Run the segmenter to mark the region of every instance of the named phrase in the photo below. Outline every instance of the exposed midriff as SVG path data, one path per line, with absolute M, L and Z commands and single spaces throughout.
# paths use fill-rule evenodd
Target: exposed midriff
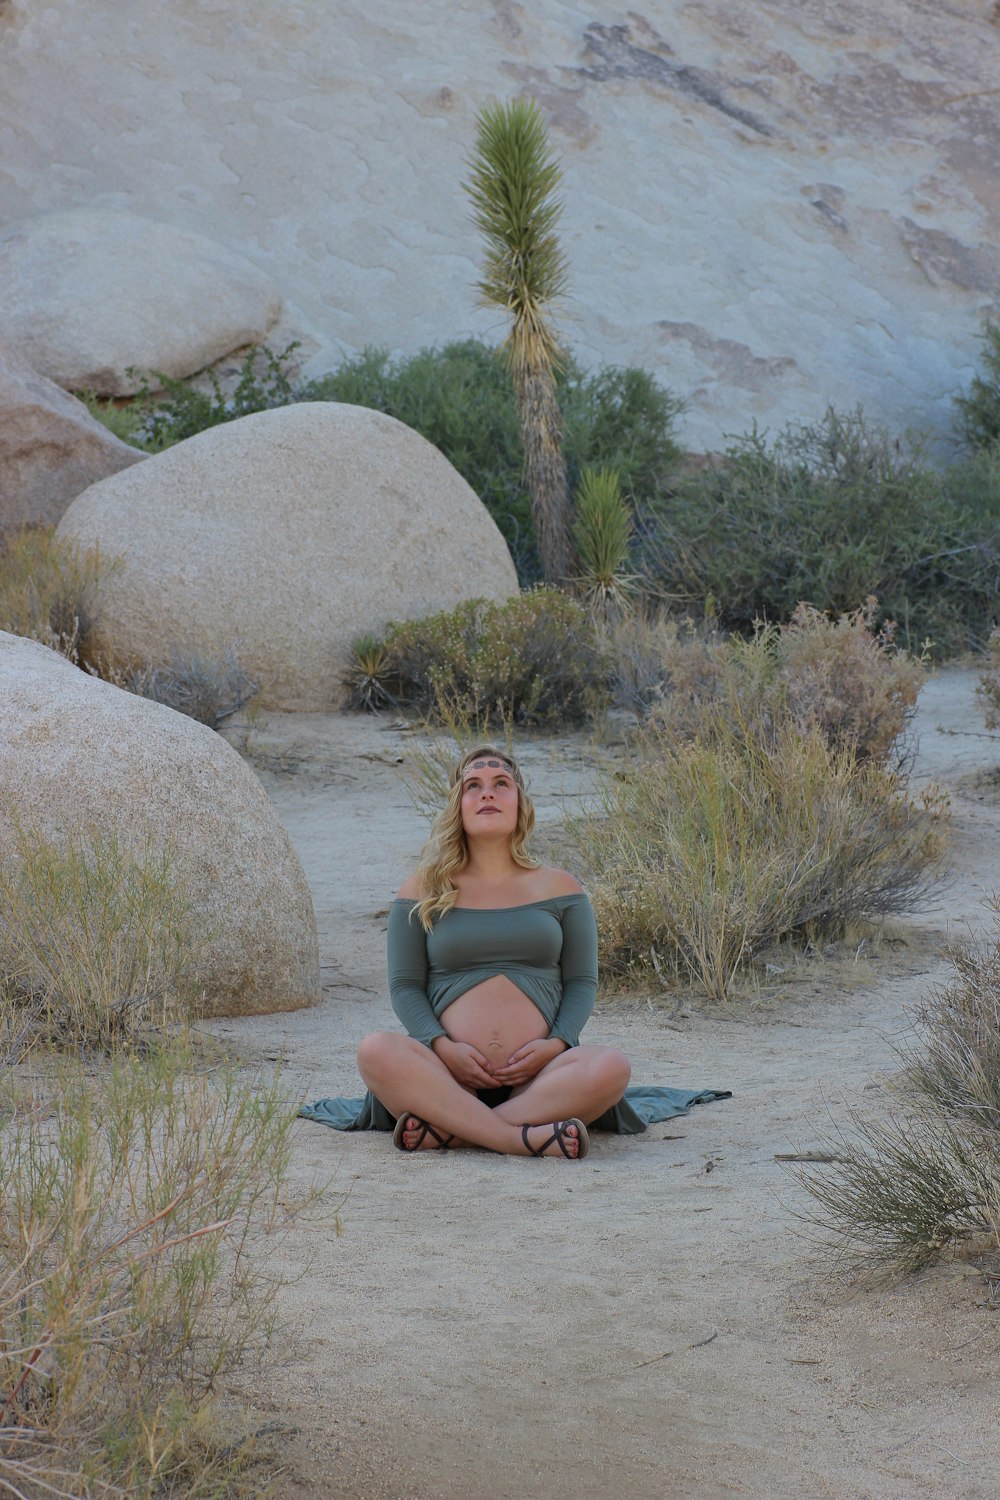
M 494 975 L 473 986 L 447 1007 L 439 1018 L 451 1039 L 471 1044 L 486 1057 L 490 1069 L 505 1065 L 513 1053 L 530 1041 L 547 1037 L 549 1030 L 547 1023 L 535 1004 L 505 975 Z

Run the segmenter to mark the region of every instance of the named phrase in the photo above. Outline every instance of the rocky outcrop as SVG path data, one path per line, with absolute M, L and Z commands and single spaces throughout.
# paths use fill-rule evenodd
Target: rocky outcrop
M 517 591 L 516 575 L 506 544 L 483 504 L 438 450 L 400 422 L 369 409 L 330 403 L 308 403 L 262 412 L 201 433 L 131 470 L 94 485 L 71 505 L 57 534 L 122 561 L 100 586 L 96 602 L 100 634 L 91 645 L 115 658 L 159 659 L 171 644 L 213 655 L 235 647 L 241 663 L 262 685 L 262 702 L 275 708 L 324 710 L 343 699 L 341 678 L 352 642 L 364 633 L 382 631 L 389 621 L 420 617 L 477 597 L 502 600 Z
M 16 355 L 0 348 L 0 534 L 25 525 L 56 525 L 70 501 L 92 483 L 141 460 L 145 456 L 116 438 L 91 416 L 83 404 L 40 375 Z
M 0 45 L 0 120 L 8 143 L 0 186 L 0 222 L 82 203 L 118 204 L 240 247 L 277 282 L 297 328 L 314 341 L 306 374 L 318 374 L 369 343 L 402 352 L 475 333 L 500 342 L 504 323 L 476 306 L 481 250 L 460 185 L 475 137 L 475 111 L 492 96 L 530 95 L 540 102 L 564 173 L 562 238 L 571 266 L 563 333 L 582 363 L 643 364 L 690 402 L 681 433 L 689 447 L 720 447 L 726 434 L 820 416 L 828 403 L 942 438 L 952 429 L 953 401 L 978 361 L 980 317 L 998 304 L 1000 225 L 1000 29 L 994 0 L 706 0 L 612 8 L 510 0 L 472 7 L 422 0 L 386 7 L 276 6 L 269 0 L 220 0 L 211 7 L 131 0 L 127 25 L 113 0 L 17 0 Z
M 106 396 L 130 395 L 140 388 L 141 372 L 158 371 L 175 378 L 193 374 L 241 346 L 261 341 L 278 317 L 282 302 L 267 278 L 251 264 L 201 234 L 121 212 L 75 208 L 15 223 L 0 235 L 0 336 L 42 373 L 67 390 L 88 390 Z
M 300 863 L 259 782 L 232 747 L 211 730 L 171 710 L 86 675 L 61 656 L 32 641 L 0 633 L 0 858 L 12 854 L 14 823 L 55 840 L 69 832 L 115 838 L 124 851 L 169 850 L 173 872 L 193 904 L 200 930 L 207 936 L 198 971 L 206 1015 L 260 1013 L 302 1007 L 320 999 L 316 929 L 310 895 Z

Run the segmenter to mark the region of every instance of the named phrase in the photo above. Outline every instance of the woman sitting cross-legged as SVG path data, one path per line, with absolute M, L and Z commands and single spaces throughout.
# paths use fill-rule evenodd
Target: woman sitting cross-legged
M 539 865 L 525 852 L 535 815 L 515 760 L 487 746 L 464 756 L 453 771 L 448 799 L 434 826 L 415 875 L 405 882 L 390 910 L 388 940 L 390 999 L 408 1035 L 380 1032 L 364 1038 L 357 1053 L 360 1072 L 371 1093 L 396 1120 L 394 1142 L 405 1151 L 475 1146 L 502 1153 L 578 1159 L 590 1149 L 586 1126 L 620 1102 L 630 1077 L 630 1062 L 618 1049 L 578 1045 L 580 1031 L 593 1010 L 597 980 L 597 933 L 590 901 L 578 882 L 564 871 Z

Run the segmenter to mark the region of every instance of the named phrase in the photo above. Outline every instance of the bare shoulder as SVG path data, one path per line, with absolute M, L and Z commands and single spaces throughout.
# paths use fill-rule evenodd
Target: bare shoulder
M 404 882 L 398 891 L 396 899 L 407 900 L 418 900 L 420 895 L 418 884 L 416 876 L 410 876 Z
M 557 897 L 584 893 L 584 888 L 574 876 L 565 870 L 553 867 L 542 866 L 535 873 L 535 879 L 540 892 L 539 899 L 545 900 Z

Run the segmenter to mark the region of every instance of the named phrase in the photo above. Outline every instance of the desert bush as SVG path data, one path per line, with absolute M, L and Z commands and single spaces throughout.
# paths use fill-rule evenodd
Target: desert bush
M 385 638 L 385 669 L 380 688 L 401 704 L 413 707 L 440 721 L 475 723 L 484 733 L 498 723 L 518 726 L 580 723 L 599 708 L 605 700 L 605 664 L 592 625 L 582 604 L 556 589 L 537 588 L 500 604 L 480 600 L 464 603 L 454 610 L 392 627 Z
M 193 909 L 166 853 L 149 847 L 137 854 L 126 851 L 114 838 L 81 832 L 57 842 L 27 828 L 16 830 L 12 853 L 0 863 L 0 1065 L 13 1063 L 39 1037 L 80 1047 L 105 1049 L 129 1043 L 152 1026 L 170 1021 L 185 1013 L 195 988 L 199 942 Z
M 1000 629 L 996 629 L 992 632 L 987 648 L 987 659 L 979 678 L 976 692 L 981 701 L 983 714 L 987 729 L 1000 729 Z
M 802 603 L 785 625 L 758 625 L 749 639 L 723 636 L 714 630 L 642 610 L 612 625 L 607 645 L 617 706 L 651 715 L 661 727 L 681 739 L 711 736 L 715 729 L 751 735 L 766 743 L 789 722 L 803 730 L 817 728 L 831 748 L 851 748 L 858 760 L 874 759 L 883 764 L 900 748 L 900 737 L 913 711 L 924 676 L 924 664 L 896 647 L 891 622 L 875 629 L 876 601 L 834 619 Z
M 871 761 L 860 765 L 851 748 L 832 748 L 818 729 L 801 730 L 787 720 L 765 740 L 733 729 L 721 707 L 709 731 L 691 741 L 680 741 L 672 731 L 649 724 L 634 741 L 634 767 L 601 779 L 597 808 L 573 821 L 570 831 L 593 877 L 603 967 L 612 972 L 666 967 L 698 983 L 714 998 L 726 999 L 741 968 L 768 946 L 786 938 L 820 939 L 841 933 L 848 921 L 907 909 L 926 890 L 940 841 L 930 822 L 906 798 L 899 778 Z
M 261 1358 L 270 1328 L 279 1279 L 274 1270 L 274 1234 L 295 1215 L 283 1201 L 295 1108 L 276 1082 L 241 1078 L 233 1066 L 201 1060 L 184 1037 L 143 1053 L 122 1053 L 101 1072 L 78 1058 L 55 1062 L 35 1081 L 33 1101 L 26 1106 L 15 1070 L 6 1069 L 0 1086 L 0 1489 L 13 1495 L 221 1496 L 248 1451 L 216 1422 L 212 1403 L 224 1378 L 252 1353 Z M 253 1241 L 270 1230 L 266 1256 Z
M 840 616 L 871 595 L 878 597 L 882 618 L 896 620 L 902 643 L 918 652 L 929 637 L 938 655 L 982 643 L 994 622 L 1000 555 L 1000 456 L 991 453 L 941 472 L 926 465 L 919 451 L 869 424 L 859 410 L 847 416 L 830 411 L 819 424 L 788 427 L 772 441 L 756 431 L 737 440 L 724 456 L 677 484 L 657 529 L 644 543 L 643 565 L 675 607 L 713 614 L 724 629 L 748 633 L 758 620 L 785 621 L 803 599 L 821 611 Z
M 0 630 L 37 640 L 79 665 L 82 646 L 94 622 L 96 592 L 99 582 L 115 569 L 115 561 L 102 558 L 98 551 L 83 553 L 73 544 L 57 540 L 53 527 L 17 531 L 0 544 Z
M 974 375 L 967 394 L 956 398 L 959 429 L 966 443 L 973 449 L 988 449 L 1000 442 L 1000 325 L 988 318 L 984 322 L 981 333 L 982 353 L 982 372 Z
M 241 665 L 235 648 L 230 647 L 215 655 L 207 655 L 190 648 L 174 647 L 164 663 L 139 665 L 121 669 L 105 669 L 103 674 L 118 685 L 135 694 L 166 705 L 215 729 L 246 705 L 259 691 L 260 683 Z
M 851 1114 L 849 1128 L 838 1131 L 831 1142 L 831 1164 L 799 1174 L 815 1205 L 809 1216 L 827 1232 L 843 1260 L 857 1270 L 892 1276 L 915 1270 L 947 1252 L 985 1258 L 995 1275 L 1000 1247 L 1000 930 L 994 921 L 994 931 L 952 948 L 953 982 L 933 990 L 915 1015 L 920 1037 L 903 1050 L 901 1086 L 892 1091 L 887 1116 Z M 1000 915 L 995 897 L 992 914 Z

